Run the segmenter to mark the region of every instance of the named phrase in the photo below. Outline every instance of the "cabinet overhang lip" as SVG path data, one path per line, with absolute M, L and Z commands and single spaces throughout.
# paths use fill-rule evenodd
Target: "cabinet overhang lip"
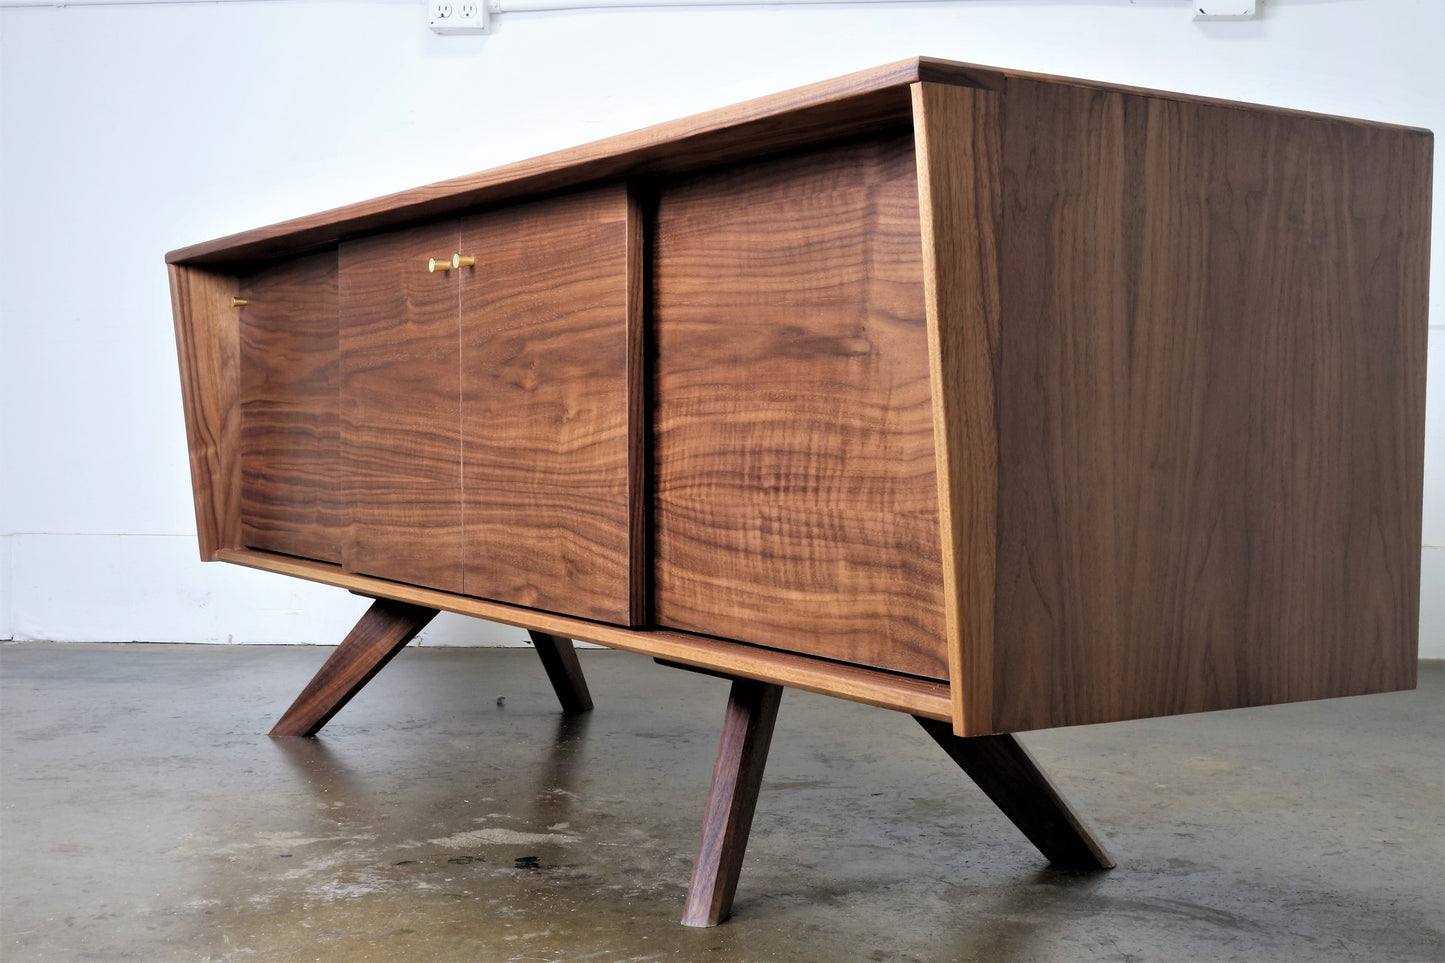
M 902 94 L 896 112 L 900 121 L 911 117 L 909 89 L 915 83 L 939 83 L 1005 93 L 1011 80 L 1035 80 L 1099 90 L 1234 108 L 1319 117 L 1331 115 L 1085 79 L 1064 77 L 919 56 L 726 106 L 503 165 L 171 250 L 165 256 L 166 263 L 215 270 L 277 254 L 297 254 L 338 243 L 348 237 L 456 213 L 468 206 L 507 201 L 619 179 L 682 172 L 727 159 L 718 145 L 691 157 L 688 147 L 708 138 L 725 138 L 728 132 L 841 103 Z M 1427 139 L 1434 136 L 1426 129 L 1336 116 L 1332 119 L 1387 129 L 1404 130 Z M 651 170 L 675 157 L 686 157 L 683 168 Z M 792 147 L 802 147 L 819 139 L 805 130 Z M 857 123 L 882 123 L 891 113 Z
M 602 179 L 648 174 L 647 164 L 675 153 L 685 153 L 689 142 L 769 120 L 846 101 L 897 93 L 899 118 L 908 116 L 908 89 L 913 83 L 924 81 L 1002 89 L 1007 74 L 999 69 L 924 57 L 913 57 L 762 97 L 752 99 L 492 168 L 316 213 L 176 249 L 166 253 L 166 263 L 210 267 L 255 256 L 250 249 L 310 230 L 325 222 L 338 227 L 361 217 L 404 211 L 418 220 L 455 211 L 427 211 L 426 207 L 464 199 L 467 195 L 515 188 L 517 198 L 536 194 L 537 182 L 571 169 L 611 163 L 621 165 L 620 170 L 603 172 Z M 341 235 L 307 241 L 308 248 L 338 241 Z M 582 187 L 585 180 L 563 186 Z

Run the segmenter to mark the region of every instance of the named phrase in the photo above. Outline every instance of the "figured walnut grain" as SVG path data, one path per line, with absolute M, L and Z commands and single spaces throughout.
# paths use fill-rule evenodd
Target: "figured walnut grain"
M 333 250 L 273 263 L 240 279 L 239 292 L 247 304 L 240 309 L 240 385 L 241 537 L 245 546 L 333 562 L 341 561 L 344 510 L 337 493 L 340 470 L 339 389 L 339 319 L 337 299 L 337 252 Z
M 654 450 L 655 617 L 658 624 L 938 679 L 947 675 L 917 179 L 911 135 L 906 134 L 700 175 L 662 189 L 656 227 Z

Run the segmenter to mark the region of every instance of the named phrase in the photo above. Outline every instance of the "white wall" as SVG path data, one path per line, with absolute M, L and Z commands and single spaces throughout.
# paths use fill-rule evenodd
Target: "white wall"
M 1437 0 L 1263 0 L 1264 17 L 1245 23 L 1194 23 L 1185 2 L 1108 0 L 976 0 L 888 5 L 644 9 L 501 15 L 491 37 L 441 38 L 427 32 L 420 0 L 302 2 L 0 9 L 0 637 L 98 640 L 335 641 L 363 606 L 341 591 L 197 560 L 163 253 L 178 246 L 517 159 L 916 54 L 1119 82 L 1429 127 L 1445 135 L 1445 4 Z M 1445 269 L 1445 243 L 1434 244 L 1422 655 L 1445 657 Z M 430 642 L 517 640 L 514 629 L 443 619 L 427 634 Z M 1438 163 L 1436 199 L 1445 196 Z

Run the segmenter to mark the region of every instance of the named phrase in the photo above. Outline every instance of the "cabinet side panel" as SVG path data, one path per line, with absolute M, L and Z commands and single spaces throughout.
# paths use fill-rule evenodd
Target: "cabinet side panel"
M 450 591 L 462 591 L 462 557 L 458 285 L 454 271 L 428 272 L 428 258 L 449 259 L 458 251 L 456 221 L 347 242 L 340 247 L 341 498 L 348 514 L 342 564 L 352 571 Z
M 337 252 L 333 250 L 288 260 L 241 278 L 241 297 L 248 302 L 240 311 L 241 506 L 242 538 L 246 546 L 332 562 L 341 562 L 342 514 L 336 491 L 339 477 L 339 394 Z
M 656 227 L 654 453 L 655 618 L 658 624 L 937 679 L 947 678 L 940 551 L 916 169 L 911 131 L 896 136 L 703 174 L 662 188 Z
M 1373 692 L 1413 686 L 1418 613 L 1429 138 L 1420 132 L 1011 79 L 1005 121 L 999 394 L 1000 450 L 996 688 L 997 728 L 1015 730 Z
M 200 553 L 202 560 L 213 560 L 220 549 L 240 547 L 239 498 L 239 414 L 237 402 L 238 336 L 237 310 L 230 304 L 236 290 L 234 277 L 174 264 L 168 266 Z
M 964 736 L 992 732 L 995 548 L 997 500 L 997 430 L 994 392 L 999 318 L 997 243 L 1000 193 L 1001 97 L 994 92 L 919 82 L 913 89 L 928 322 L 931 390 L 937 462 L 945 608 L 955 732 Z
M 465 558 L 465 591 L 471 595 L 613 623 L 632 623 L 629 457 L 629 225 L 627 191 L 622 186 L 516 206 L 463 220 L 461 250 L 477 254 L 477 265 L 462 270 L 462 355 Z

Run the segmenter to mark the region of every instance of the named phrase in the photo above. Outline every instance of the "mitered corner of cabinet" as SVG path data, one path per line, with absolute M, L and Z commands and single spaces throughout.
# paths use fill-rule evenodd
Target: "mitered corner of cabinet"
M 1001 95 L 989 90 L 919 81 L 912 87 L 931 397 L 939 511 L 946 634 L 955 731 L 962 736 L 992 731 L 997 476 L 996 366 L 999 323 L 999 275 Z

